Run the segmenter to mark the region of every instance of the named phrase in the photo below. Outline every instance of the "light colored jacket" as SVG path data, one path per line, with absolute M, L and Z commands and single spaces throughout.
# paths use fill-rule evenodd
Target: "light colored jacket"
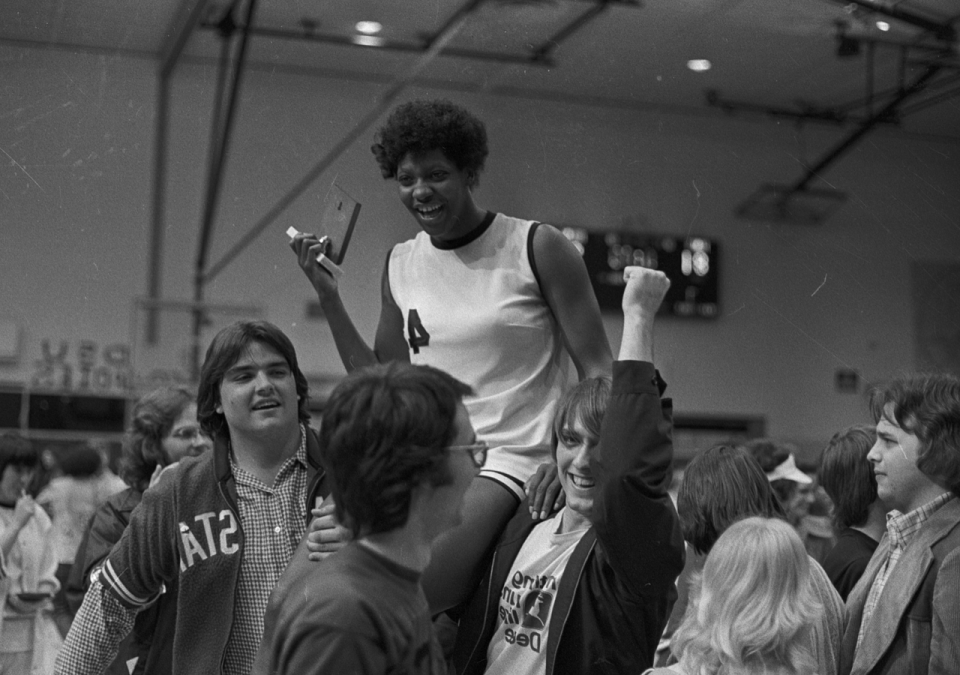
M 53 595 L 61 586 L 56 578 L 57 560 L 50 532 L 52 528 L 50 520 L 42 508 L 38 506 L 34 515 L 21 530 L 9 555 L 4 557 L 0 553 L 0 653 L 32 650 L 34 654 L 31 675 L 46 675 L 53 671 L 53 660 L 62 641 L 48 606 L 35 614 L 22 614 L 6 601 L 8 596 L 23 592 L 41 592 Z M 12 526 L 14 508 L 0 508 L 0 531 Z

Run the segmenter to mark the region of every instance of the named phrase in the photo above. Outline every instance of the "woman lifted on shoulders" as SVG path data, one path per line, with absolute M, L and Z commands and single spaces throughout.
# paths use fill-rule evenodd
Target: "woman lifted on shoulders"
M 573 244 L 554 227 L 485 210 L 476 203 L 473 193 L 488 152 L 485 125 L 467 110 L 447 101 L 411 101 L 396 108 L 376 135 L 373 150 L 384 178 L 396 181 L 400 200 L 422 229 L 416 237 L 392 247 L 383 273 L 381 315 L 372 349 L 358 333 L 341 300 L 336 279 L 315 261 L 326 245 L 312 235 L 298 235 L 291 244 L 320 301 L 346 370 L 396 359 L 435 366 L 469 384 L 478 394 L 465 402 L 477 435 L 491 447 L 486 466 L 466 496 L 463 525 L 444 536 L 435 547 L 431 568 L 443 574 L 427 574 L 426 592 L 435 612 L 462 600 L 477 572 L 477 562 L 524 497 L 524 485 L 542 463 L 550 461 L 551 421 L 573 365 L 579 378 L 610 375 L 612 356 L 583 260 Z

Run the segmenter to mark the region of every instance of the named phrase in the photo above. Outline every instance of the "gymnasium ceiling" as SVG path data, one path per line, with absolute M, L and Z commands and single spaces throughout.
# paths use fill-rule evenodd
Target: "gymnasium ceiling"
M 871 89 L 877 96 L 917 77 L 933 57 L 944 65 L 925 91 L 904 103 L 899 127 L 908 132 L 960 139 L 960 62 L 956 32 L 960 11 L 960 0 L 859 0 L 848 5 L 834 0 L 569 0 L 287 0 L 257 0 L 247 59 L 251 68 L 286 69 L 363 81 L 390 82 L 409 73 L 423 52 L 425 37 L 444 32 L 446 52 L 436 56 L 417 77 L 434 88 L 642 109 L 722 115 L 801 115 L 844 118 L 850 127 L 871 112 L 858 105 Z M 225 15 L 224 0 L 4 0 L 0 5 L 0 45 L 89 51 L 153 59 L 159 64 L 174 48 L 177 33 L 185 37 L 178 63 L 217 59 L 221 42 L 213 25 Z M 838 31 L 860 40 L 858 53 L 838 58 Z M 377 21 L 384 27 L 375 37 L 357 38 L 357 21 Z M 456 31 L 442 31 L 451 18 L 467 5 L 477 5 Z M 691 59 L 709 59 L 712 68 L 696 73 L 686 66 Z M 248 0 L 240 0 L 234 20 L 243 25 Z M 400 49 L 356 46 L 356 41 L 377 42 Z M 534 62 L 531 49 L 543 47 L 541 63 Z M 948 27 L 937 38 L 934 24 Z M 876 98 L 872 110 L 883 107 L 883 98 Z M 878 20 L 890 25 L 886 32 L 877 27 Z M 462 55 L 468 52 L 484 54 L 482 59 Z M 196 25 L 186 19 L 195 9 Z M 706 92 L 716 91 L 712 106 Z

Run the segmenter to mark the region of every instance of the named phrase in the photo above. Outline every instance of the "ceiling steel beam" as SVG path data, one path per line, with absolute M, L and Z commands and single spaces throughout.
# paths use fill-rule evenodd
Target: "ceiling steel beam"
M 707 103 L 728 112 L 744 109 L 762 111 L 775 116 L 788 116 L 802 121 L 810 119 L 840 122 L 851 120 L 847 110 L 865 108 L 867 115 L 858 121 L 858 127 L 806 170 L 801 178 L 790 186 L 766 186 L 735 210 L 738 215 L 749 217 L 757 205 L 763 206 L 763 194 L 777 194 L 773 206 L 783 220 L 788 220 L 792 199 L 801 196 L 819 196 L 839 203 L 843 198 L 843 194 L 831 189 L 828 194 L 811 186 L 812 182 L 880 123 L 897 123 L 905 116 L 954 97 L 960 92 L 957 88 L 933 94 L 904 108 L 904 102 L 915 98 L 925 90 L 930 91 L 955 84 L 956 75 L 934 80 L 940 71 L 952 69 L 955 61 L 957 33 L 950 22 L 939 22 L 896 6 L 882 4 L 873 0 L 841 0 L 842 4 L 869 10 L 917 27 L 928 33 L 944 44 L 936 46 L 925 43 L 903 43 L 885 39 L 873 39 L 850 34 L 848 24 L 838 21 L 839 56 L 857 55 L 861 41 L 868 45 L 866 94 L 864 98 L 823 109 L 793 111 L 751 104 L 743 104 L 722 100 L 716 91 L 707 92 Z M 874 91 L 874 51 L 877 46 L 893 46 L 900 49 L 900 67 L 897 85 L 879 93 Z M 910 51 L 933 52 L 923 65 L 924 71 L 911 82 L 905 80 Z M 877 111 L 873 107 L 878 98 L 883 105 Z M 819 223 L 824 215 L 820 214 L 814 219 Z M 843 52 L 844 46 L 853 48 Z
M 170 79 L 185 46 L 209 0 L 183 0 L 166 33 L 170 37 L 161 47 L 159 54 L 160 62 L 157 91 L 157 111 L 154 134 L 154 164 L 151 206 L 151 229 L 148 262 L 147 297 L 152 300 L 159 300 L 162 295 L 162 266 L 164 242 L 167 156 L 169 120 Z M 159 316 L 156 309 L 149 309 L 146 317 L 145 338 L 147 344 L 155 344 L 158 338 Z
M 837 37 L 847 37 L 861 44 L 872 44 L 887 47 L 907 49 L 912 52 L 927 52 L 940 55 L 946 53 L 956 53 L 956 42 L 952 45 L 937 41 L 933 41 L 928 38 L 924 40 L 905 40 L 888 37 L 879 36 L 872 32 L 858 28 L 854 28 L 840 21 L 837 25 Z
M 166 32 L 170 37 L 162 46 L 160 52 L 160 71 L 162 76 L 169 77 L 175 68 L 181 54 L 200 19 L 209 4 L 209 0 L 182 0 L 179 11 L 177 11 Z
M 878 111 L 863 121 L 857 129 L 828 152 L 812 166 L 808 168 L 803 177 L 790 188 L 790 193 L 803 192 L 812 180 L 849 150 L 865 135 L 875 127 L 878 123 L 892 115 L 903 102 L 919 93 L 924 87 L 940 70 L 939 64 L 932 64 L 908 86 L 896 94 Z
M 942 77 L 934 83 L 929 83 L 926 89 L 929 95 L 922 99 L 913 101 L 901 110 L 901 114 L 905 116 L 910 115 L 932 106 L 954 98 L 960 95 L 960 87 L 954 86 L 960 83 L 960 72 L 955 72 L 946 77 Z M 942 89 L 951 85 L 953 88 L 937 93 L 929 94 L 934 88 Z
M 378 119 L 392 102 L 436 57 L 450 52 L 449 43 L 458 32 L 469 16 L 488 0 L 468 0 L 434 33 L 425 37 L 423 44 L 419 48 L 422 53 L 417 62 L 405 73 L 394 80 L 372 110 L 363 118 L 318 162 L 314 165 L 300 181 L 275 203 L 273 207 L 263 216 L 215 263 L 205 271 L 197 273 L 197 283 L 199 287 L 211 281 L 268 227 L 351 145 Z M 636 0 L 585 0 L 603 9 L 609 4 L 640 5 Z M 255 32 L 257 28 L 240 28 L 246 32 Z M 248 20 L 244 26 L 252 27 L 252 22 Z M 583 16 L 574 23 L 582 23 Z
M 901 8 L 898 3 L 886 3 L 873 0 L 835 0 L 840 4 L 847 6 L 852 4 L 863 9 L 883 15 L 929 32 L 939 40 L 952 43 L 958 38 L 956 30 L 949 21 L 938 21 L 909 10 Z
M 220 22 L 222 45 L 212 123 L 206 191 L 195 270 L 195 295 L 202 295 L 202 280 L 213 230 L 220 189 L 222 185 L 223 171 L 235 119 L 236 108 L 246 57 L 247 49 L 251 34 L 247 31 L 240 31 L 240 42 L 232 65 L 230 61 L 233 38 L 238 29 L 232 15 L 242 0 L 237 0 L 225 13 Z M 256 0 L 247 0 L 246 23 L 250 24 L 256 9 Z M 194 297 L 195 301 L 201 302 L 203 297 Z M 228 74 L 233 75 L 228 86 Z
M 361 41 L 356 35 L 337 34 L 303 30 L 299 31 L 295 30 L 257 26 L 250 27 L 242 26 L 240 28 L 256 36 L 277 39 L 310 42 L 371 50 L 379 50 L 421 54 L 430 48 L 423 40 L 418 42 L 376 37 Z M 466 49 L 454 47 L 446 47 L 440 55 L 512 64 L 551 66 L 555 65 L 551 60 L 538 58 L 535 54 L 515 54 Z M 203 22 L 199 26 L 204 29 L 216 29 L 216 24 L 212 22 Z
M 484 0 L 472 0 L 455 14 L 457 21 L 445 23 L 443 33 L 434 36 L 430 47 L 407 72 L 395 79 L 372 109 L 343 137 L 334 146 L 318 163 L 314 165 L 300 181 L 275 203 L 273 207 L 252 226 L 224 255 L 221 259 L 211 266 L 202 277 L 202 283 L 207 283 L 213 279 L 268 227 L 348 148 L 376 121 L 403 90 L 407 88 L 426 67 L 436 58 L 459 31 L 469 16 Z
M 549 52 L 557 48 L 561 42 L 572 35 L 582 27 L 605 11 L 609 5 L 608 0 L 595 0 L 594 6 L 589 9 L 531 51 L 537 60 L 548 58 Z
M 818 106 L 802 103 L 795 108 L 791 108 L 725 99 L 716 90 L 707 90 L 706 95 L 706 101 L 709 106 L 718 108 L 727 114 L 734 114 L 738 112 L 757 113 L 776 118 L 785 118 L 803 122 L 809 121 L 841 125 L 853 123 L 862 123 L 868 118 L 847 112 L 845 105 L 837 106 Z M 895 118 L 879 120 L 880 123 L 896 123 Z M 884 93 L 889 94 L 895 94 L 900 89 L 894 88 Z M 857 107 L 862 107 L 865 103 L 858 103 Z
M 218 202 L 223 179 L 224 168 L 235 121 L 237 104 L 251 34 L 240 30 L 239 44 L 232 65 L 230 59 L 234 34 L 238 31 L 233 15 L 243 0 L 236 0 L 224 14 L 220 22 L 221 30 L 222 48 L 212 125 L 206 192 L 194 273 L 194 303 L 203 303 L 206 282 L 204 278 L 210 243 L 214 229 Z M 196 309 L 193 316 L 192 376 L 195 381 L 199 379 L 200 357 L 200 334 L 207 317 L 202 309 Z M 256 10 L 257 0 L 247 0 L 245 23 L 251 26 Z M 228 83 L 228 70 L 231 76 Z
M 359 36 L 351 34 L 319 32 L 311 26 L 298 30 L 275 27 L 242 25 L 238 27 L 259 37 L 286 40 L 310 42 L 348 47 L 414 53 L 422 53 L 429 49 L 435 39 L 453 22 L 475 10 L 485 0 L 472 0 L 454 14 L 435 32 L 415 41 L 371 36 Z M 511 64 L 553 66 L 555 62 L 549 56 L 549 52 L 557 48 L 559 44 L 612 5 L 640 6 L 639 0 L 579 0 L 593 6 L 538 46 L 530 49 L 528 55 L 451 47 L 444 48 L 440 55 Z M 203 20 L 198 27 L 207 30 L 218 30 L 217 22 Z

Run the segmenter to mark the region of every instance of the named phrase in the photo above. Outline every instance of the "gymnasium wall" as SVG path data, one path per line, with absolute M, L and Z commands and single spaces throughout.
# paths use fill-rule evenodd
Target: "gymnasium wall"
M 917 332 L 912 278 L 960 261 L 960 142 L 881 131 L 871 135 L 823 177 L 850 198 L 827 222 L 814 227 L 737 220 L 732 209 L 764 182 L 791 182 L 801 176 L 801 162 L 815 160 L 846 132 L 839 129 L 714 116 L 699 110 L 618 109 L 417 88 L 404 98 L 446 96 L 473 109 L 487 124 L 492 150 L 476 196 L 482 207 L 562 225 L 711 236 L 721 244 L 721 313 L 715 320 L 662 319 L 657 330 L 657 360 L 679 413 L 766 416 L 768 433 L 798 442 L 808 460 L 836 428 L 867 420 L 864 387 L 919 366 Z M 100 394 L 123 390 L 123 349 L 130 346 L 133 297 L 146 294 L 155 100 L 154 65 L 151 61 L 2 47 L 0 62 L 0 384 L 100 389 Z M 372 339 L 379 310 L 380 271 L 391 244 L 415 234 L 418 227 L 400 206 L 393 184 L 382 180 L 369 150 L 372 129 L 206 289 L 208 302 L 256 304 L 291 336 L 311 377 L 326 386 L 343 371 L 323 323 L 306 315 L 312 292 L 286 244 L 286 227 L 309 230 L 319 217 L 327 188 L 334 180 L 363 205 L 345 265 L 342 292 L 362 334 Z M 382 86 L 255 69 L 246 75 L 209 259 L 215 262 L 371 108 Z M 190 299 L 202 203 L 215 67 L 186 64 L 176 71 L 162 277 L 164 298 Z M 960 300 L 943 293 L 922 314 L 947 341 L 960 339 Z M 857 393 L 836 391 L 836 369 L 856 369 L 862 378 Z M 621 325 L 615 315 L 606 318 L 609 341 L 616 351 Z M 74 367 L 70 387 L 53 371 L 65 365 Z M 82 383 L 77 374 L 85 368 L 101 375 Z

